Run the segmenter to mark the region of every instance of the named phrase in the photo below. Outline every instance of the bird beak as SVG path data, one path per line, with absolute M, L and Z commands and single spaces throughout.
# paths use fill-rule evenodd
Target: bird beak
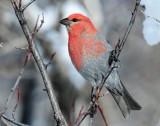
M 66 19 L 63 19 L 59 22 L 62 24 L 66 26 L 70 25 L 70 22 L 68 18 L 64 18 Z

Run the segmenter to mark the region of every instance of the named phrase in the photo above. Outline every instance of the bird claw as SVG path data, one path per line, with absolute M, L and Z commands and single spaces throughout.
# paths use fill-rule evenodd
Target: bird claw
M 117 62 L 121 61 L 116 57 L 116 54 L 114 50 L 113 49 L 110 53 L 109 60 L 108 59 L 108 63 L 111 67 L 111 65 L 113 61 Z

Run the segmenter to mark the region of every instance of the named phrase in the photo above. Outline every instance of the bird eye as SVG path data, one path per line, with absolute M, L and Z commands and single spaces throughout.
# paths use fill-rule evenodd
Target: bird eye
M 71 20 L 74 22 L 77 22 L 79 20 L 75 18 Z

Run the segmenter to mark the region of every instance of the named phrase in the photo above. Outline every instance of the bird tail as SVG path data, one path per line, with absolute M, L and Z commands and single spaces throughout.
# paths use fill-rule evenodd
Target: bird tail
M 130 113 L 130 110 L 140 110 L 141 108 L 141 107 L 132 97 L 123 85 L 122 83 L 121 83 L 123 87 L 123 94 L 122 95 L 118 95 L 109 90 L 109 91 L 115 100 L 119 107 L 122 113 L 125 118 L 128 118 Z

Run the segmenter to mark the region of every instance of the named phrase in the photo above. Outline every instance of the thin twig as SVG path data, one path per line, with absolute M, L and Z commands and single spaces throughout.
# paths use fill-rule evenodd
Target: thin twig
M 11 126 L 8 121 L 1 116 L 1 120 L 4 124 L 6 126 Z
M 24 67 L 23 67 L 20 72 L 18 77 L 17 78 L 17 79 L 14 85 L 11 89 L 10 93 L 5 104 L 4 110 L 0 113 L 0 115 L 4 114 L 7 109 L 12 96 L 15 90 L 18 85 L 20 80 L 21 80 L 23 72 L 24 72 Z
M 121 41 L 118 41 L 118 44 L 115 49 L 117 51 L 113 51 L 115 52 L 115 59 L 119 59 L 118 58 L 120 54 L 122 49 L 123 49 L 124 45 L 125 44 L 129 34 L 133 25 L 135 21 L 135 19 L 139 5 L 140 5 L 140 1 L 142 0 L 136 0 L 136 3 L 135 8 L 132 14 L 132 16 L 126 31 Z M 116 61 L 113 61 L 111 65 L 108 69 L 107 73 L 105 75 L 102 79 L 101 83 L 99 85 L 99 93 L 101 91 L 105 82 L 109 76 L 111 72 L 112 72 L 114 68 L 116 68 L 115 64 L 116 66 Z
M 140 1 L 142 0 L 136 0 L 136 3 L 135 8 L 132 14 L 132 16 L 126 31 L 121 41 L 119 40 L 116 47 L 115 48 L 114 53 L 115 51 L 115 59 L 117 59 L 112 61 L 112 62 L 105 75 L 102 75 L 102 80 L 100 84 L 98 86 L 98 95 L 99 96 L 100 93 L 103 87 L 105 82 L 109 76 L 111 72 L 112 72 L 114 68 L 116 68 L 115 66 L 117 61 L 116 60 L 117 60 L 121 52 L 121 50 L 122 50 L 127 39 L 133 25 L 135 21 L 135 19 L 139 5 L 140 5 Z M 86 110 L 84 111 L 87 112 L 88 112 L 93 104 L 95 104 L 98 99 L 99 98 L 98 96 L 95 100 L 94 96 L 92 100 L 89 104 Z M 86 116 L 87 115 L 85 115 L 81 117 L 77 122 L 75 126 L 79 126 Z M 96 93 L 95 91 L 96 94 L 94 94 L 95 97 L 97 95 L 97 91 Z
M 32 49 L 32 46 L 29 46 L 26 57 L 23 68 L 20 70 L 19 76 L 18 76 L 16 81 L 12 89 L 11 90 L 6 102 L 4 109 L 0 114 L 2 114 L 0 115 L 4 114 L 8 107 L 10 101 L 16 88 L 18 85 L 21 79 L 25 68 L 27 64 L 30 59 L 31 55 L 31 53 L 30 53 Z M 38 16 L 36 23 L 33 33 L 31 39 L 29 43 L 29 45 L 32 45 L 32 42 L 35 35 L 35 30 L 36 32 L 39 17 Z M 16 5 L 14 2 L 13 4 L 16 6 Z
M 159 20 L 156 18 L 146 13 L 140 9 L 141 13 L 142 13 L 148 17 L 151 18 L 160 23 L 160 20 Z
M 18 126 L 30 126 L 22 123 L 20 123 L 10 119 L 3 115 L 0 117 Z
M 120 46 L 118 51 L 117 54 L 117 60 L 119 56 L 123 47 L 124 47 L 124 43 L 125 44 L 129 34 L 133 25 L 134 24 L 137 13 L 141 0 L 136 0 L 136 5 L 132 14 L 132 16 L 126 31 L 121 41 L 120 42 L 119 46 Z
M 82 115 L 87 113 L 82 113 L 84 106 L 82 106 L 80 110 L 77 118 L 74 123 L 77 124 L 77 122 Z
M 46 90 L 47 93 L 52 107 L 54 113 L 54 117 L 56 121 L 58 126 L 67 126 L 66 120 L 64 118 L 64 116 L 63 116 L 58 104 L 53 87 L 52 88 L 52 84 L 45 67 L 45 65 L 42 59 L 36 46 L 34 42 L 32 42 L 33 37 L 32 39 L 33 34 L 30 31 L 30 29 L 26 20 L 24 16 L 24 15 L 23 11 L 33 2 L 36 0 L 30 0 L 32 1 L 27 4 L 23 6 L 23 9 L 18 10 L 15 5 L 13 0 L 10 0 L 14 9 L 16 15 L 18 19 L 25 36 L 28 42 L 29 46 L 29 48 L 33 48 L 31 50 L 31 52 L 35 60 L 37 65 L 39 68 L 42 78 L 43 79 Z
M 15 47 L 15 49 L 22 50 L 28 50 L 28 47 L 21 48 L 19 47 Z
M 79 116 L 78 120 L 76 120 L 75 125 L 75 126 L 79 126 L 81 123 L 86 117 L 90 112 L 89 112 L 91 107 L 93 103 L 94 102 L 90 102 L 88 106 L 83 113 L 85 113 L 83 115 Z
M 102 108 L 98 105 L 98 108 L 104 121 L 106 126 L 108 126 L 107 122 L 103 113 L 103 112 Z
M 51 57 L 49 62 L 45 65 L 46 69 L 53 63 L 53 59 L 56 54 L 56 52 L 54 52 Z
M 22 0 L 19 0 L 19 10 L 21 8 L 22 4 Z
M 16 9 L 18 9 L 17 2 L 18 1 L 13 0 L 13 3 Z
M 29 46 L 30 45 L 28 49 L 26 57 L 23 68 L 21 70 L 18 77 L 17 78 L 17 79 L 12 89 L 11 90 L 11 91 L 7 99 L 4 109 L 0 114 L 4 114 L 8 107 L 9 102 L 13 94 L 13 93 L 18 85 L 20 80 L 21 80 L 22 76 L 22 75 L 27 64 L 30 59 L 31 55 L 31 53 L 30 53 L 32 49 L 32 45 L 31 47 L 33 39 L 35 35 L 35 30 L 36 32 L 38 22 L 39 16 L 38 16 L 35 27 L 34 28 L 31 39 L 29 42 Z M 14 5 L 16 4 L 14 3 L 13 3 Z
M 31 1 L 22 7 L 22 12 L 35 1 L 37 0 L 31 0 Z
M 39 32 L 40 29 L 44 23 L 44 14 L 42 12 L 42 18 L 41 23 L 38 28 L 36 28 L 35 34 Z

